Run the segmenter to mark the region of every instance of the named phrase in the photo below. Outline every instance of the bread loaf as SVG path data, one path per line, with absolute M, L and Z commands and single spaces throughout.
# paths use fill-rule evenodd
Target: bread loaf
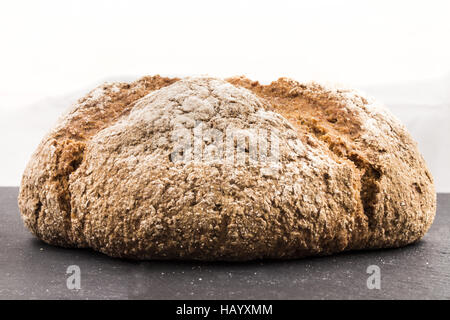
M 206 77 L 172 79 L 155 76 L 145 77 L 133 83 L 108 83 L 100 86 L 78 101 L 45 137 L 33 155 L 24 173 L 20 189 L 19 206 L 25 224 L 35 236 L 50 244 L 66 247 L 91 248 L 114 257 L 148 259 L 245 260 L 267 258 L 297 258 L 314 255 L 325 255 L 348 250 L 405 246 L 422 238 L 432 223 L 435 214 L 436 200 L 432 177 L 415 143 L 403 125 L 381 105 L 352 90 L 312 83 L 300 83 L 283 77 L 267 86 L 239 77 L 224 80 Z

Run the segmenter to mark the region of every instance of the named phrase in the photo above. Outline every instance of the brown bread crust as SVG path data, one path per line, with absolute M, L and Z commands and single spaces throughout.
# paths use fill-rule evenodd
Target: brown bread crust
M 170 79 L 156 76 L 143 78 L 133 83 L 111 83 L 99 87 L 80 100 L 44 139 L 32 157 L 24 173 L 19 196 L 19 206 L 26 226 L 38 237 L 48 243 L 68 247 L 89 247 L 115 257 L 153 259 L 248 260 L 262 258 L 297 258 L 312 255 L 320 255 L 354 249 L 404 246 L 422 238 L 432 223 L 436 207 L 436 198 L 432 178 L 416 145 L 404 127 L 386 109 L 355 91 L 312 83 L 306 84 L 283 78 L 266 86 L 242 77 L 221 80 L 209 78 Z M 174 163 L 169 157 L 174 147 L 169 134 L 180 127 L 192 128 L 192 121 L 201 121 L 211 128 L 222 130 L 231 125 L 241 129 L 261 129 L 280 132 L 281 167 L 267 171 L 263 164 L 234 166 L 224 163 Z

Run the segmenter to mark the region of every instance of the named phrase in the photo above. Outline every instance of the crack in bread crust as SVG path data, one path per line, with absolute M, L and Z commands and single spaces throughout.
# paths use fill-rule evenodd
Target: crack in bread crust
M 359 201 L 361 205 L 361 213 L 367 217 L 368 231 L 367 245 L 375 247 L 403 245 L 422 237 L 433 221 L 435 210 L 435 194 L 431 176 L 422 157 L 418 151 L 416 145 L 402 125 L 387 112 L 377 106 L 372 107 L 368 99 L 352 90 L 328 88 L 316 83 L 303 84 L 290 79 L 282 78 L 266 86 L 242 77 L 227 79 L 233 84 L 242 86 L 269 101 L 275 110 L 284 116 L 296 127 L 305 129 L 327 145 L 331 152 L 342 159 L 351 161 L 360 172 Z M 410 210 L 422 209 L 416 218 L 420 222 L 411 236 L 410 225 L 399 219 L 398 203 L 407 205 L 404 199 L 409 199 Z M 393 218 L 398 220 L 399 228 L 384 228 L 388 224 L 386 216 L 391 220 L 390 211 L 394 211 Z M 366 136 L 376 134 L 379 125 L 386 127 L 379 141 L 374 141 L 374 137 Z M 406 174 L 393 184 L 392 177 L 397 169 Z M 396 239 L 391 236 L 397 232 L 408 233 L 407 237 Z M 421 187 L 415 189 L 416 185 L 426 186 L 427 196 L 423 196 Z M 391 208 L 385 212 L 386 206 L 386 201 Z M 385 136 L 392 137 L 392 140 L 385 139 Z M 424 172 L 418 176 L 414 172 Z M 393 190 L 394 198 L 389 195 Z
M 93 135 L 116 122 L 120 118 L 128 114 L 138 99 L 153 91 L 176 82 L 177 78 L 171 79 L 154 76 L 152 77 L 145 77 L 133 83 L 107 83 L 98 87 L 79 100 L 77 103 L 41 143 L 35 153 L 37 155 L 50 152 L 49 165 L 45 170 L 39 170 L 40 163 L 33 156 L 25 172 L 22 182 L 19 198 L 19 202 L 26 226 L 37 236 L 48 242 L 64 246 L 80 246 L 72 241 L 72 225 L 71 196 L 69 186 L 70 177 L 82 163 L 85 145 Z M 41 210 L 52 206 L 49 201 L 57 203 L 52 213 Z M 44 191 L 39 187 L 44 181 L 48 181 L 48 188 Z M 29 214 L 34 211 L 34 215 Z M 46 214 L 51 216 L 46 218 Z

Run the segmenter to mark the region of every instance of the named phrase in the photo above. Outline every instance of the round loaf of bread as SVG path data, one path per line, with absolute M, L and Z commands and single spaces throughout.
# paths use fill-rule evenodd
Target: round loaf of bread
M 45 137 L 33 155 L 23 175 L 19 198 L 19 206 L 25 224 L 35 236 L 50 244 L 67 247 L 91 248 L 114 257 L 146 259 L 248 260 L 266 258 L 297 258 L 314 255 L 323 255 L 349 250 L 405 246 L 422 238 L 432 223 L 436 208 L 436 198 L 432 178 L 415 143 L 403 125 L 382 106 L 352 90 L 282 78 L 266 86 L 239 76 L 225 80 L 206 77 L 172 79 L 155 76 L 145 77 L 133 83 L 108 83 L 100 86 L 78 101 Z

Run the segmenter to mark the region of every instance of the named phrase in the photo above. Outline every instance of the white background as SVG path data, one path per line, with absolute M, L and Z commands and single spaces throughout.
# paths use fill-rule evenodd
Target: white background
M 284 75 L 299 80 L 323 80 L 341 83 L 363 89 L 386 103 L 407 126 L 417 141 L 435 178 L 438 191 L 450 192 L 449 154 L 450 118 L 450 1 L 182 1 L 4 1 L 0 2 L 0 162 L 0 185 L 19 185 L 21 174 L 32 152 L 58 115 L 89 88 L 104 80 L 133 79 L 142 75 L 191 75 L 206 74 L 222 77 L 243 75 L 266 83 Z

